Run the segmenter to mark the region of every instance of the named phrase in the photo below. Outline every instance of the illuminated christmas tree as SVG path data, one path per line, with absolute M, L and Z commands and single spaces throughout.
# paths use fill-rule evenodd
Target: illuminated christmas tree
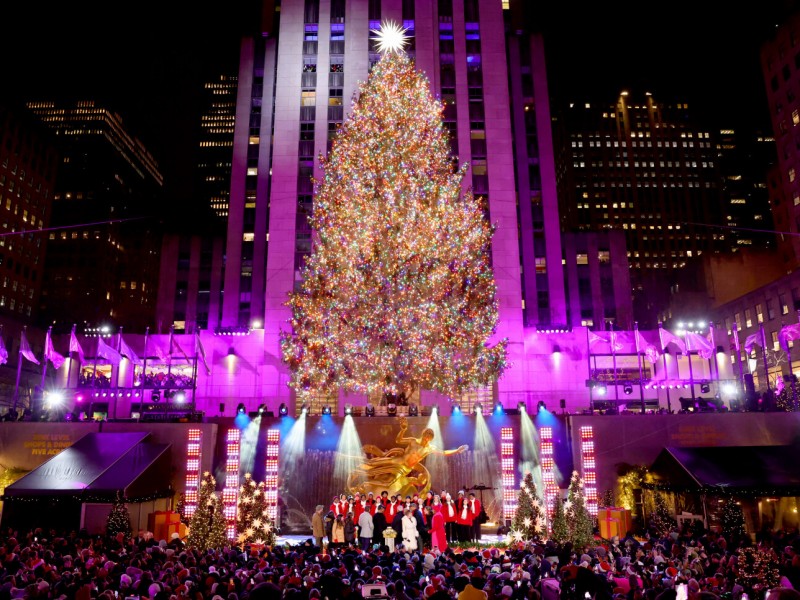
M 677 521 L 675 520 L 667 507 L 664 497 L 659 491 L 654 491 L 654 508 L 653 513 L 650 519 L 650 525 L 656 532 L 659 536 L 667 535 L 671 530 L 677 527 Z
M 270 545 L 274 544 L 274 525 L 269 517 L 265 486 L 263 482 L 257 484 L 252 478 L 251 474 L 247 472 L 243 483 L 240 487 L 239 492 L 236 527 L 237 533 L 237 545 L 242 546 L 247 544 Z
M 215 493 L 216 480 L 209 472 L 205 472 L 201 480 L 198 495 L 197 507 L 191 518 L 189 526 L 189 533 L 187 541 L 187 546 L 203 551 L 210 549 L 219 549 L 229 545 L 226 534 L 226 522 L 223 503 L 220 497 Z
M 185 493 L 181 492 L 179 496 L 179 499 L 176 505 L 175 510 L 179 515 L 180 521 L 188 526 L 189 520 L 186 515 L 186 504 Z
M 399 403 L 420 387 L 456 396 L 466 390 L 492 383 L 505 369 L 506 340 L 489 346 L 498 318 L 495 283 L 490 261 L 493 229 L 486 220 L 484 204 L 461 186 L 468 166 L 454 171 L 446 132 L 442 125 L 442 104 L 432 97 L 427 79 L 402 50 L 402 30 L 384 25 L 378 36 L 383 55 L 360 90 L 351 113 L 338 132 L 329 156 L 322 160 L 323 178 L 317 182 L 313 216 L 314 246 L 304 268 L 302 288 L 290 297 L 292 332 L 282 338 L 283 359 L 291 367 L 291 386 L 299 392 L 332 392 L 340 388 L 377 395 Z
M 568 496 L 564 506 L 570 533 L 570 539 L 576 549 L 583 549 L 594 541 L 593 533 L 595 520 L 586 507 L 584 484 L 577 471 L 573 471 L 568 491 Z
M 532 474 L 528 472 L 523 479 L 518 496 L 517 507 L 511 528 L 516 532 L 521 532 L 522 538 L 527 541 L 538 539 L 541 534 L 545 532 L 545 524 L 542 507 L 539 500 Z
M 569 540 L 570 535 L 569 528 L 563 502 L 561 498 L 557 497 L 554 502 L 554 508 L 552 520 L 552 525 L 550 539 L 560 544 L 562 544 Z
M 754 547 L 746 547 L 738 550 L 738 573 L 736 581 L 744 587 L 746 591 L 758 593 L 763 590 L 771 588 L 777 585 L 780 579 L 780 572 L 778 568 L 780 562 L 772 550 L 764 551 Z
M 119 492 L 117 494 L 106 522 L 106 532 L 109 537 L 115 536 L 119 533 L 123 533 L 127 536 L 131 534 L 131 526 L 129 513 L 126 505 L 123 501 Z
M 746 535 L 744 515 L 740 505 L 736 501 L 729 499 L 724 506 L 721 515 L 722 532 L 729 545 L 735 547 Z

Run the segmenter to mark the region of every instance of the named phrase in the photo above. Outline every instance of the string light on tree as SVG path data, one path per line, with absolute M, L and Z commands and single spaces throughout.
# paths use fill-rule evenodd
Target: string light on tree
M 496 288 L 490 260 L 493 228 L 486 220 L 483 203 L 461 188 L 467 165 L 453 172 L 446 131 L 442 124 L 442 104 L 432 96 L 427 79 L 398 47 L 404 37 L 385 24 L 381 42 L 386 51 L 370 73 L 346 122 L 341 126 L 328 157 L 322 160 L 323 177 L 317 184 L 311 221 L 315 242 L 304 267 L 302 289 L 290 295 L 291 331 L 282 335 L 282 356 L 292 372 L 290 384 L 300 396 L 313 393 L 335 393 L 340 389 L 383 397 L 391 404 L 408 398 L 419 388 L 435 390 L 455 398 L 465 391 L 492 384 L 505 370 L 506 339 L 490 344 L 498 319 Z

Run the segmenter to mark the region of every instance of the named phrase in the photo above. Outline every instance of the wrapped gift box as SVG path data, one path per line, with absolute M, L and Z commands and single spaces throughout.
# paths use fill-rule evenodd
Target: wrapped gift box
M 632 520 L 630 510 L 620 507 L 600 507 L 598 510 L 598 522 L 601 538 L 610 539 L 615 536 L 624 537 L 628 531 L 632 531 Z
M 148 515 L 148 530 L 153 533 L 154 539 L 159 540 L 163 539 L 168 540 L 171 533 L 175 532 L 179 532 L 180 516 L 176 511 L 157 511 Z

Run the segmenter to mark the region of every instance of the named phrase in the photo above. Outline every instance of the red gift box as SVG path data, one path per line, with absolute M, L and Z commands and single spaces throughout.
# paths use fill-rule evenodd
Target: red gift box
M 168 540 L 171 533 L 178 531 L 178 527 L 180 523 L 180 515 L 175 511 L 157 511 L 148 515 L 148 530 L 152 532 L 155 539 L 159 540 L 163 539 Z

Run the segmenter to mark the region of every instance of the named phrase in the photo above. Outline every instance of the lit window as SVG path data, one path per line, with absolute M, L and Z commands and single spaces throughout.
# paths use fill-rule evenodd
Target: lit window
M 246 232 L 243 235 L 243 242 L 253 242 L 254 240 L 254 233 L 250 233 Z
M 257 176 L 258 172 L 258 171 L 257 167 L 250 167 L 248 168 L 247 169 L 247 176 Z
M 249 139 L 249 144 L 251 145 L 255 145 L 259 144 L 260 140 L 260 137 L 258 136 L 250 136 Z
M 794 168 L 791 168 L 788 173 L 789 181 L 790 182 L 794 182 L 794 181 L 796 177 L 796 172 Z
M 585 253 L 578 253 L 576 257 L 576 263 L 579 265 L 587 265 L 588 263 L 588 255 Z
M 547 272 L 546 263 L 546 257 L 535 257 L 535 270 L 537 274 L 544 274 Z
M 131 281 L 130 285 L 130 289 L 132 290 L 136 290 L 137 288 L 137 282 L 133 281 Z

